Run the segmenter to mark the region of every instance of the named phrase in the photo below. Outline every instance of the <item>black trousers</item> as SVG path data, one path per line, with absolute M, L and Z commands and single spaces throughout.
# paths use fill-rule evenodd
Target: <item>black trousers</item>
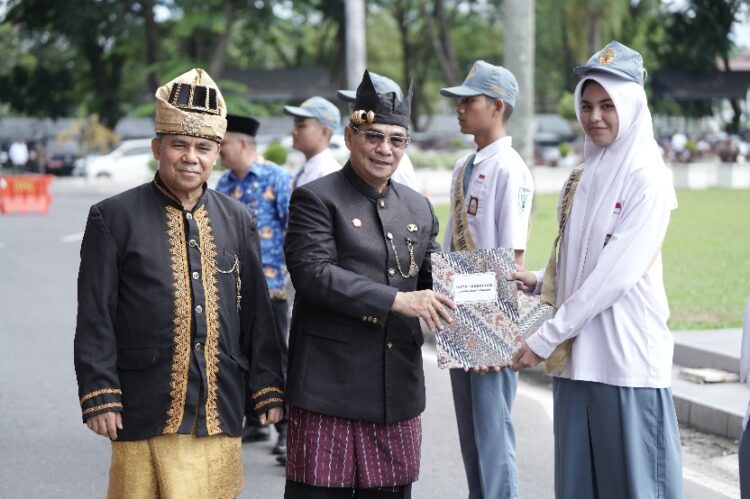
M 287 300 L 277 299 L 272 299 L 271 302 L 277 336 L 281 353 L 282 371 L 286 377 L 288 353 L 289 317 L 289 308 Z M 253 402 L 250 397 L 246 397 L 245 410 L 246 426 L 261 426 L 258 418 L 253 409 Z M 283 418 L 280 422 L 274 425 L 279 433 L 285 431 L 287 424 L 287 411 L 285 410 Z
M 354 488 L 336 488 L 318 487 L 290 480 L 286 480 L 284 499 L 411 499 L 411 493 L 412 485 L 410 484 L 399 487 L 396 492 L 377 489 Z

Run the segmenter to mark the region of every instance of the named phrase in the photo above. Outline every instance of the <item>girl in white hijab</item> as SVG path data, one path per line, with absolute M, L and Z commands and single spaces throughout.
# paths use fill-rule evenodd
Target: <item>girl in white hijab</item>
M 669 170 L 665 167 L 653 134 L 652 121 L 642 83 L 645 75 L 640 54 L 613 41 L 576 71 L 583 76 L 575 91 L 576 114 L 585 134 L 584 167 L 573 196 L 567 184 L 557 213 L 562 219 L 559 252 L 545 272 L 520 271 L 511 275 L 523 290 L 541 290 L 557 308 L 555 316 L 529 337 L 512 362 L 514 371 L 532 367 L 547 359 L 547 368 L 554 376 L 555 488 L 556 498 L 682 498 L 679 432 L 670 389 L 673 341 L 666 324 L 669 312 L 662 276 L 661 247 L 676 199 Z

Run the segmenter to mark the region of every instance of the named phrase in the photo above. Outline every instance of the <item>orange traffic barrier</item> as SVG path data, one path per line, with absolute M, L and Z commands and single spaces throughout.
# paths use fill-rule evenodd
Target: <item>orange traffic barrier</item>
M 0 214 L 27 213 L 39 213 L 44 214 L 48 213 L 50 203 L 52 198 L 49 192 L 49 186 L 52 180 L 53 175 L 13 175 L 0 177 Z

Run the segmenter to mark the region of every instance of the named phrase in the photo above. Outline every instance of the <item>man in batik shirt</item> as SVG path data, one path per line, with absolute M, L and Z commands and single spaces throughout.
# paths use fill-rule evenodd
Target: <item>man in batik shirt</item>
M 227 132 L 222 144 L 221 155 L 222 164 L 229 170 L 221 178 L 216 188 L 217 191 L 235 198 L 253 210 L 257 216 L 263 268 L 269 290 L 278 340 L 282 353 L 282 369 L 286 371 L 289 318 L 289 309 L 284 279 L 285 265 L 283 245 L 287 228 L 288 210 L 292 176 L 276 164 L 263 160 L 257 153 L 255 139 L 259 126 L 258 121 L 250 117 L 227 115 Z M 253 410 L 251 401 L 247 402 L 244 441 L 264 441 L 270 438 L 269 429 L 260 424 Z M 272 452 L 282 455 L 286 450 L 286 420 L 277 423 L 278 439 Z

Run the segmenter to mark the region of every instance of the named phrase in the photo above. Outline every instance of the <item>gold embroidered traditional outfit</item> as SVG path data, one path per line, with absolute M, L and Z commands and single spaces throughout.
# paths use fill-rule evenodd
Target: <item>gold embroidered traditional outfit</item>
M 250 211 L 237 202 L 207 189 L 192 211 L 185 210 L 157 177 L 153 181 L 92 206 L 81 250 L 82 260 L 79 276 L 79 303 L 75 356 L 83 419 L 107 411 L 122 411 L 124 428 L 118 434 L 118 440 L 138 440 L 162 434 L 192 433 L 194 425 L 198 436 L 221 434 L 240 436 L 243 399 L 251 397 L 259 413 L 283 404 L 282 377 L 268 294 L 259 257 L 257 230 Z
M 284 405 L 280 352 L 261 263 L 256 219 L 242 204 L 204 187 L 193 209 L 187 210 L 157 174 L 152 181 L 91 206 L 82 244 L 78 288 L 78 312 L 74 356 L 83 421 L 109 411 L 122 413 L 122 426 L 113 445 L 110 497 L 234 497 L 243 489 L 240 440 L 245 399 L 252 399 L 258 414 Z M 201 70 L 192 70 L 157 90 L 156 133 L 191 136 L 221 142 L 226 128 L 224 100 L 212 80 Z

